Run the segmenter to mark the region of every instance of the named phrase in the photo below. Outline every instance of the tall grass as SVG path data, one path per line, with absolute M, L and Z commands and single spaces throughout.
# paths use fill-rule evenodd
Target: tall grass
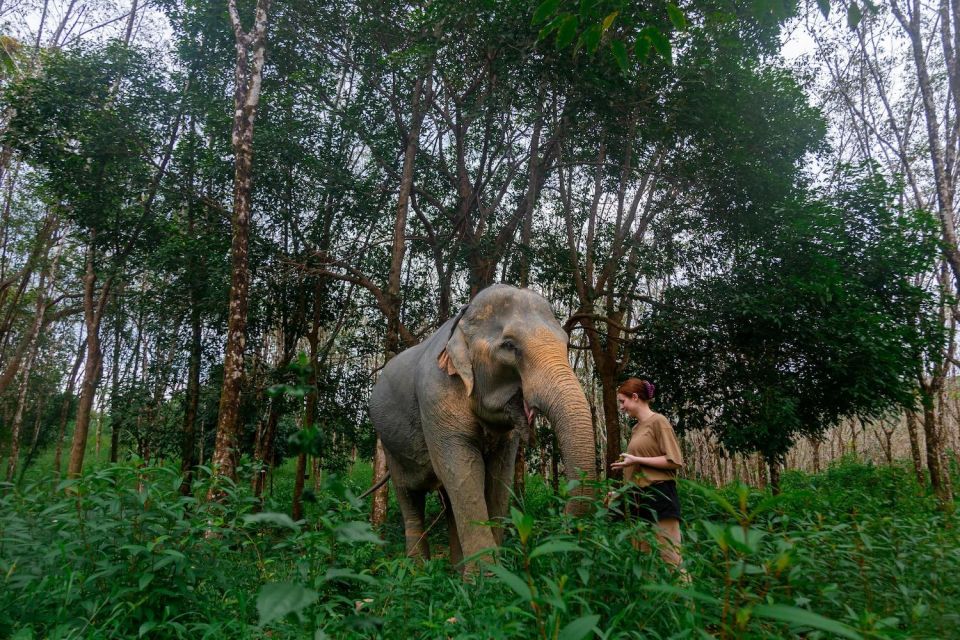
M 556 495 L 537 477 L 528 478 L 526 495 L 512 510 L 497 561 L 465 580 L 446 563 L 443 521 L 429 533 L 438 558 L 421 564 L 404 558 L 397 510 L 380 538 L 366 525 L 366 507 L 354 495 L 369 481 L 369 467 L 357 467 L 349 477 L 325 476 L 321 491 L 309 497 L 307 519 L 297 524 L 284 514 L 293 482 L 288 470 L 281 470 L 263 511 L 245 488 L 231 487 L 223 504 L 178 496 L 179 476 L 172 467 L 139 466 L 135 463 L 99 467 L 82 478 L 52 488 L 49 481 L 32 480 L 20 487 L 0 486 L 0 638 L 560 638 L 960 638 L 960 539 L 957 515 L 944 513 L 905 468 L 870 466 L 847 460 L 818 475 L 786 473 L 780 498 L 739 485 L 717 491 L 689 482 L 680 487 L 685 513 L 683 553 L 691 581 L 682 581 L 656 557 L 633 550 L 631 538 L 654 539 L 647 524 L 614 522 L 604 507 L 579 520 L 563 515 L 565 495 Z M 439 502 L 428 504 L 428 523 L 440 514 Z M 202 479 L 194 495 L 206 493 Z

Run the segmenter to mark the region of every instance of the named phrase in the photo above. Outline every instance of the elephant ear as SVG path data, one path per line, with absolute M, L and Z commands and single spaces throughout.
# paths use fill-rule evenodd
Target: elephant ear
M 450 337 L 447 343 L 438 358 L 438 366 L 450 376 L 456 375 L 460 376 L 466 388 L 467 396 L 473 395 L 474 377 L 465 334 L 459 324 L 466 309 L 466 306 L 460 312 L 454 322 Z

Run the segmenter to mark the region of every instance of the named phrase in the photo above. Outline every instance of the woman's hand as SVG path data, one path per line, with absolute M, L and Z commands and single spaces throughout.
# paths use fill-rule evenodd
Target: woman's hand
M 628 453 L 620 453 L 620 459 L 614 462 L 610 466 L 614 469 L 620 469 L 624 467 L 641 463 L 642 458 Z

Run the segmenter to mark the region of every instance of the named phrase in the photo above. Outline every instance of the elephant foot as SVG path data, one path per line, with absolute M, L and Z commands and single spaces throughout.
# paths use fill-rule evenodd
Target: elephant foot
M 423 560 L 430 560 L 430 553 L 429 544 L 424 531 L 409 531 L 405 533 L 406 549 L 406 557 Z

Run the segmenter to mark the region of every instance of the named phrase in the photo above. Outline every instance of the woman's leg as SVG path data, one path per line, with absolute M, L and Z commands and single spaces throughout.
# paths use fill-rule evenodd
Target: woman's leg
M 658 521 L 656 527 L 656 533 L 660 555 L 664 562 L 676 568 L 680 568 L 682 558 L 680 549 L 681 545 L 681 538 L 680 523 L 677 518 L 665 518 Z

